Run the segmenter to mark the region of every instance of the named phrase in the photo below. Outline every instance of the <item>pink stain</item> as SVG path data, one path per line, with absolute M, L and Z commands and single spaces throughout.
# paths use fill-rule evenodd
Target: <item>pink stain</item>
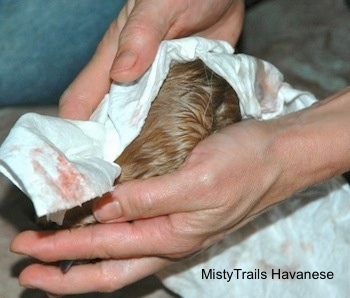
M 36 148 L 31 151 L 30 155 L 32 160 L 32 164 L 34 172 L 41 178 L 37 180 L 46 185 L 44 188 L 49 188 L 55 190 L 56 193 L 58 193 L 59 197 L 66 201 L 74 201 L 79 203 L 81 199 L 84 195 L 84 190 L 82 187 L 84 180 L 84 176 L 77 171 L 69 162 L 65 157 L 65 156 L 51 150 L 48 151 L 42 148 Z M 57 174 L 48 172 L 45 166 L 49 159 L 55 163 Z
M 31 153 L 31 157 L 32 157 L 34 158 L 39 156 L 40 155 L 44 154 L 44 152 L 43 148 L 35 148 L 33 149 L 32 149 Z
M 56 183 L 58 186 L 66 196 L 66 197 L 63 196 L 64 199 L 79 201 L 83 192 L 81 188 L 82 187 L 83 175 L 77 172 L 75 168 L 70 164 L 64 156 L 58 154 L 57 159 L 57 170 L 59 175 Z

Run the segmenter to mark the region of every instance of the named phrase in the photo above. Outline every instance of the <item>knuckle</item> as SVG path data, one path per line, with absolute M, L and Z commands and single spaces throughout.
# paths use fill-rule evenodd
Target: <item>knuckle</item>
M 119 39 L 121 44 L 127 43 L 132 41 L 135 44 L 142 44 L 147 36 L 157 37 L 157 39 L 161 39 L 162 35 L 163 35 L 162 28 L 156 24 L 145 22 L 142 15 L 138 15 L 130 15 L 127 25 L 128 26 L 123 28 L 125 29 L 121 31 Z
M 168 256 L 172 259 L 182 259 L 190 256 L 202 249 L 202 244 L 201 237 L 197 235 L 194 235 L 192 229 L 180 229 L 182 230 L 177 230 L 174 232 L 173 239 L 171 243 L 171 251 L 172 251 Z
M 108 261 L 101 261 L 99 269 L 99 273 L 96 277 L 99 282 L 98 286 L 97 291 L 106 293 L 110 293 L 122 288 L 130 283 L 130 278 L 129 274 L 133 271 L 132 270 L 135 260 L 110 260 Z
M 116 280 L 116 275 L 115 273 L 109 265 L 104 263 L 105 262 L 101 262 L 99 270 L 100 274 L 96 277 L 99 282 L 98 287 L 98 291 L 106 293 L 110 293 L 125 285 L 122 285 L 118 284 L 118 280 Z
M 214 188 L 215 185 L 217 185 L 217 178 L 215 174 L 214 176 L 214 173 L 210 171 L 201 171 L 198 175 L 198 182 L 201 186 L 203 188 L 208 190 Z
M 104 274 L 101 282 L 98 288 L 98 291 L 105 293 L 110 293 L 116 290 L 117 289 L 114 283 L 114 281 L 112 277 L 105 274 Z
M 195 181 L 194 189 L 193 193 L 196 194 L 197 199 L 198 198 L 203 197 L 203 198 L 211 195 L 215 192 L 216 192 L 218 185 L 220 185 L 219 177 L 209 168 L 200 166 L 191 171 L 187 171 L 190 177 L 187 177 L 188 181 Z
M 125 213 L 126 210 L 132 217 L 143 218 L 147 217 L 151 212 L 153 208 L 153 198 L 152 193 L 146 190 L 140 191 L 138 190 L 134 195 L 132 200 L 129 200 L 121 201 L 122 205 L 121 207 Z
M 200 246 L 198 242 L 194 242 L 190 240 L 180 243 L 175 244 L 177 245 L 173 245 L 173 253 L 169 254 L 169 258 L 174 260 L 178 260 L 190 257 L 191 256 L 197 252 L 201 250 Z

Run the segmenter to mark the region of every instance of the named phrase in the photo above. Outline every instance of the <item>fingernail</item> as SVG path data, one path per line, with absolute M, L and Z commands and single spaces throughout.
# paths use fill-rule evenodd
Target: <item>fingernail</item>
M 113 66 L 113 71 L 116 72 L 121 72 L 125 70 L 127 70 L 133 67 L 136 63 L 137 59 L 137 55 L 135 52 L 131 51 L 124 51 L 118 55 L 115 62 Z
M 97 221 L 103 223 L 112 222 L 116 220 L 122 216 L 122 212 L 121 208 L 120 203 L 112 198 L 112 194 L 108 196 L 104 197 L 96 202 L 94 208 L 94 216 Z

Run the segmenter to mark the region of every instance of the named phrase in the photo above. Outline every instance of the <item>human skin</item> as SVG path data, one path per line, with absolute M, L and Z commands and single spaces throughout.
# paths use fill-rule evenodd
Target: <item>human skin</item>
M 129 0 L 118 16 L 108 29 L 91 60 L 60 98 L 59 115 L 65 118 L 87 120 L 109 89 L 111 80 L 119 82 L 129 82 L 138 79 L 152 63 L 158 49 L 159 43 L 163 40 L 195 35 L 225 40 L 235 45 L 241 32 L 244 14 L 244 0 L 223 0 L 219 2 L 215 0 L 196 1 L 178 0 L 161 1 L 157 0 Z
M 19 278 L 21 284 L 26 287 L 37 288 L 56 294 L 69 294 L 96 291 L 113 291 L 160 270 L 173 261 L 190 255 L 210 245 L 243 225 L 271 206 L 280 202 L 299 190 L 330 178 L 350 169 L 350 139 L 348 135 L 350 102 L 350 89 L 346 90 L 310 108 L 277 119 L 266 121 L 244 121 L 226 128 L 202 141 L 194 150 L 183 166 L 173 173 L 143 180 L 136 180 L 123 183 L 116 190 L 97 201 L 94 208 L 96 218 L 103 223 L 78 229 L 40 232 L 28 231 L 20 234 L 12 241 L 11 248 L 13 252 L 31 256 L 45 262 L 64 260 L 101 258 L 102 262 L 74 266 L 64 275 L 58 267 L 41 264 L 32 264 L 23 270 Z M 129 1 L 119 17 L 111 26 L 98 48 L 94 57 L 62 97 L 60 104 L 60 116 L 77 119 L 87 119 L 109 88 L 111 78 L 120 82 L 132 81 L 142 74 L 151 63 L 161 40 L 194 34 L 226 40 L 233 44 L 237 41 L 241 27 L 243 15 L 242 1 L 221 1 L 222 7 L 217 7 L 214 0 L 191 2 L 193 6 L 187 7 L 188 1 Z M 126 54 L 130 50 L 132 54 Z
M 78 293 L 93 291 L 110 291 L 118 289 L 145 276 L 156 272 L 173 261 L 190 255 L 207 247 L 248 222 L 268 208 L 284 200 L 293 194 L 307 187 L 329 179 L 350 169 L 350 137 L 348 131 L 350 123 L 350 87 L 337 94 L 315 104 L 309 108 L 269 121 L 246 120 L 230 126 L 210 136 L 198 144 L 183 165 L 173 173 L 147 179 L 129 181 L 119 185 L 114 192 L 100 199 L 95 205 L 95 217 L 102 222 L 110 222 L 71 230 L 34 232 L 30 231 L 23 232 L 14 239 L 11 246 L 12 251 L 31 256 L 45 262 L 52 262 L 64 259 L 103 259 L 99 263 L 74 266 L 64 275 L 57 267 L 41 264 L 33 264 L 24 269 L 19 278 L 22 286 L 38 288 L 55 294 Z

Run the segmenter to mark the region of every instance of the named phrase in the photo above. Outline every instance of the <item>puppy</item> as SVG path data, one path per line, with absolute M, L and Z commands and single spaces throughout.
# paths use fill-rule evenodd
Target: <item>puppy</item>
M 201 60 L 173 65 L 157 96 L 153 102 L 145 123 L 139 135 L 124 151 L 115 162 L 121 166 L 121 173 L 115 184 L 133 179 L 152 177 L 175 171 L 185 160 L 188 155 L 199 142 L 208 136 L 225 127 L 241 120 L 241 116 L 237 94 L 227 82 L 211 70 Z M 66 212 L 63 228 L 76 227 L 94 223 L 95 221 L 91 211 L 91 201 Z M 70 268 L 72 261 L 63 261 L 60 265 L 63 272 Z
M 130 144 L 116 161 L 122 167 L 122 172 L 117 182 L 160 175 L 174 171 L 179 167 L 197 144 L 207 136 L 231 124 L 241 120 L 238 99 L 236 93 L 228 83 L 204 65 L 201 60 L 174 65 L 171 69 L 167 78 L 162 86 L 158 95 L 152 105 L 144 126 L 139 136 Z
M 211 70 L 200 60 L 186 63 L 173 65 L 157 96 L 152 104 L 144 125 L 139 135 L 124 151 L 115 162 L 121 166 L 121 175 L 117 178 L 116 183 L 123 182 L 134 179 L 157 176 L 174 171 L 183 163 L 188 155 L 199 142 L 216 131 L 241 120 L 241 116 L 237 94 L 227 82 Z M 63 224 L 63 228 L 82 226 L 96 222 L 91 214 L 91 201 L 67 212 Z

